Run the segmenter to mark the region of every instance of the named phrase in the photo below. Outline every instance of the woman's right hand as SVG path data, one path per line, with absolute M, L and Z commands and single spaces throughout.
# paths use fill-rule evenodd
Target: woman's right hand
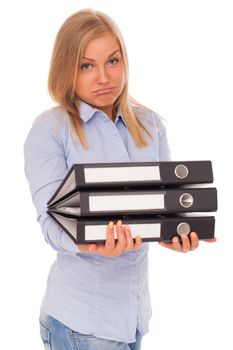
M 107 226 L 106 233 L 106 240 L 104 244 L 93 244 L 79 245 L 78 247 L 81 252 L 86 252 L 93 253 L 108 257 L 118 256 L 126 252 L 133 251 L 140 249 L 142 242 L 141 238 L 139 235 L 133 240 L 130 229 L 128 225 L 123 225 L 120 219 L 116 224 L 117 241 L 115 240 L 114 233 L 114 223 L 110 221 Z

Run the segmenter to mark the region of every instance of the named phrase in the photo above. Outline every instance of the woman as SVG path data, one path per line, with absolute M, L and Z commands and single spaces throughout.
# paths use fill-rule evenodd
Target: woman
M 169 151 L 165 128 L 159 116 L 134 101 L 128 94 L 128 64 L 126 50 L 123 40 L 118 28 L 110 18 L 104 14 L 93 10 L 81 10 L 67 19 L 58 32 L 53 51 L 49 76 L 49 92 L 59 106 L 41 114 L 34 123 L 25 143 L 25 169 L 33 199 L 45 239 L 57 252 L 57 259 L 52 267 L 48 278 L 47 289 L 41 308 L 40 322 L 41 326 L 41 335 L 46 348 L 55 350 L 84 349 L 126 349 L 140 349 L 142 336 L 148 331 L 148 323 L 151 316 L 147 269 L 148 261 L 148 244 L 141 242 L 140 236 L 133 240 L 128 226 L 123 226 L 120 220 L 115 227 L 111 221 L 106 228 L 106 243 L 75 246 L 74 242 L 46 214 L 46 204 L 72 165 L 76 163 L 147 161 L 169 160 Z M 192 231 L 190 238 L 183 234 L 181 242 L 175 237 L 171 243 L 161 244 L 176 251 L 186 252 L 198 248 L 198 235 Z M 118 239 L 115 244 L 114 229 L 116 229 Z

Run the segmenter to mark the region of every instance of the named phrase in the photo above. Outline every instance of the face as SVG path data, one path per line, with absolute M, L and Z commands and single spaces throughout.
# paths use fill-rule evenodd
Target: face
M 82 100 L 94 107 L 103 111 L 112 119 L 114 104 L 115 102 L 123 90 L 125 82 L 125 76 L 124 63 L 119 44 L 115 37 L 111 33 L 107 33 L 99 37 L 92 39 L 85 48 L 83 56 L 81 59 L 76 82 L 76 95 Z

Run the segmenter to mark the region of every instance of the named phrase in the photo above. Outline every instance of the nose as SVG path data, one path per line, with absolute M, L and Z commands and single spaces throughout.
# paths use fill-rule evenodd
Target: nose
M 105 85 L 109 83 L 109 76 L 106 68 L 105 66 L 103 67 L 99 67 L 98 70 L 98 83 L 102 85 Z

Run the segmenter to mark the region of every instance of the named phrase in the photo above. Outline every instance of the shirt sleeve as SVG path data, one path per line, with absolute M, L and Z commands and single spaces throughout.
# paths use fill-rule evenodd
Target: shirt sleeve
M 33 202 L 36 208 L 38 222 L 40 223 L 45 240 L 57 251 L 70 254 L 75 254 L 79 252 L 78 248 L 68 236 L 50 217 L 47 213 L 47 203 L 67 173 L 68 170 L 65 155 L 65 135 L 64 118 L 60 121 L 55 112 L 51 115 L 51 112 L 47 112 L 35 121 L 28 135 L 24 145 L 25 167 L 25 173 L 28 180 Z

